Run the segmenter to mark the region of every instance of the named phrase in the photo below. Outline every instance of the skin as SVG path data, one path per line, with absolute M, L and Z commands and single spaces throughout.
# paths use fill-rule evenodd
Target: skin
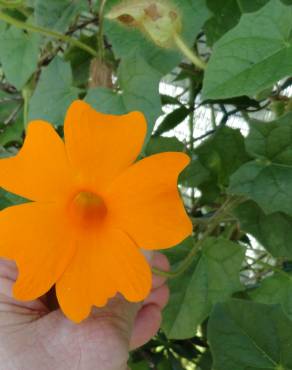
M 135 304 L 127 302 L 120 296 L 114 297 L 105 308 L 94 308 L 89 318 L 85 320 L 80 324 L 75 324 L 66 319 L 56 304 L 56 299 L 53 291 L 37 300 L 29 302 L 16 301 L 11 294 L 12 286 L 17 276 L 17 269 L 14 262 L 1 259 L 0 264 L 0 370 L 88 370 L 126 370 L 129 351 L 137 348 L 149 341 L 159 328 L 161 321 L 161 311 L 168 301 L 169 292 L 164 278 L 153 276 L 152 290 L 147 299 L 141 304 Z M 166 271 L 170 268 L 166 257 L 158 253 L 153 256 L 151 265 Z

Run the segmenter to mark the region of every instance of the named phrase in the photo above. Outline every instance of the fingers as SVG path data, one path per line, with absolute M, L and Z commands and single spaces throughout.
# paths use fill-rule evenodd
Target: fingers
M 156 305 L 162 310 L 166 305 L 169 299 L 169 290 L 167 286 L 165 285 L 162 286 L 152 291 L 145 301 L 144 302 L 143 306 L 151 304 L 155 304 Z
M 12 288 L 18 274 L 17 267 L 14 261 L 4 259 L 0 259 L 0 327 L 4 325 L 20 323 L 30 322 L 35 319 L 47 312 L 47 308 L 41 300 L 29 301 L 23 302 L 15 299 L 12 294 Z
M 152 259 L 151 264 L 154 267 L 160 270 L 165 271 L 169 271 L 170 267 L 170 265 L 166 256 L 160 253 L 155 253 Z M 153 289 L 155 289 L 161 286 L 166 283 L 166 278 L 164 277 L 153 274 L 153 281 L 152 285 Z
M 169 297 L 169 290 L 166 284 L 166 278 L 161 276 L 153 275 L 152 290 L 150 294 L 143 303 L 143 307 L 139 311 L 136 317 L 130 342 L 130 349 L 132 350 L 141 346 L 148 342 L 158 331 L 161 323 L 161 311 L 167 304 Z M 154 267 L 163 271 L 168 271 L 170 267 L 169 263 L 166 257 L 159 253 L 155 253 L 150 264 Z
M 152 291 L 148 298 L 144 302 L 143 306 L 138 313 L 136 317 L 132 333 L 130 342 L 130 346 L 131 350 L 139 347 L 148 342 L 156 333 L 159 329 L 161 322 L 161 311 L 166 305 L 168 301 L 169 297 L 169 291 L 168 286 L 164 285 Z
M 7 279 L 13 281 L 15 281 L 17 277 L 17 273 L 18 274 L 16 265 L 14 261 L 1 258 L 0 259 L 0 278 Z
M 156 304 L 150 304 L 143 307 L 138 313 L 135 322 L 130 341 L 130 350 L 133 350 L 145 344 L 156 334 L 159 329 L 161 322 L 161 310 Z

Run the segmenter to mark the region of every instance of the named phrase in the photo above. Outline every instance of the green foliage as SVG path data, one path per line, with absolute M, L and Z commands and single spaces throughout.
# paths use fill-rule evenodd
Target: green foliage
M 73 0 L 52 0 L 48 1 L 44 0 L 35 0 L 35 19 L 37 24 L 41 26 L 63 32 L 66 31 L 69 26 L 82 11 L 87 9 L 87 2 L 84 0 L 79 1 Z
M 288 165 L 292 164 L 292 146 L 291 142 L 292 134 L 292 114 L 288 114 L 272 122 L 263 122 L 255 120 L 250 120 L 250 132 L 246 142 L 246 150 L 254 157 L 268 160 L 276 164 L 283 165 Z
M 211 176 L 210 180 L 219 186 L 228 185 L 230 175 L 236 171 L 239 167 L 249 159 L 245 149 L 243 137 L 239 130 L 235 130 L 228 127 L 222 127 L 217 130 L 215 134 L 196 149 L 194 151 L 202 165 L 209 170 Z
M 75 85 L 82 86 L 87 86 L 90 75 L 90 71 L 91 57 L 87 51 L 82 50 L 78 47 L 73 45 L 67 50 L 64 56 L 65 60 L 70 62 L 74 78 Z M 94 48 L 97 42 L 97 38 L 96 35 L 92 35 L 88 36 L 82 33 L 80 39 L 84 44 L 88 45 L 93 48 Z
M 292 177 L 291 156 L 292 141 L 291 140 L 291 133 L 292 115 L 288 114 L 278 120 L 268 123 L 253 121 L 250 122 L 251 130 L 246 142 L 246 147 L 251 156 L 253 156 L 255 160 L 248 162 L 237 171 L 232 177 L 230 188 L 230 192 L 247 196 L 257 202 L 263 209 L 266 213 L 283 212 L 292 215 L 292 197 L 288 196 L 292 194 L 291 181 Z
M 37 67 L 39 51 L 39 42 L 40 40 L 37 34 L 25 33 L 21 30 L 11 27 L 0 33 L 0 61 L 4 72 L 8 81 L 16 87 L 16 88 L 21 89 L 31 76 Z
M 185 147 L 183 143 L 179 141 L 176 137 L 161 137 L 153 136 L 149 141 L 145 151 L 147 156 L 163 152 L 176 152 L 176 151 L 180 152 L 184 151 Z
M 283 369 L 290 369 L 292 366 L 292 353 L 290 348 L 290 344 L 292 339 L 292 323 L 279 307 L 280 306 L 267 305 L 240 300 L 231 300 L 231 301 L 217 305 L 212 313 L 209 325 L 209 337 L 214 359 L 214 367 L 218 370 L 255 370 L 260 368 L 265 370 L 272 369 L 278 370 Z
M 23 126 L 23 122 L 20 118 L 12 125 L 6 126 L 0 136 L 0 144 L 1 146 L 5 146 L 11 143 L 16 143 L 21 144 L 22 142 Z
M 178 125 L 185 120 L 190 113 L 190 110 L 188 109 L 184 106 L 180 106 L 180 107 L 176 109 L 165 117 L 155 132 L 155 135 L 160 135 L 173 129 Z
M 8 192 L 3 189 L 0 189 L 0 208 L 1 210 L 5 208 L 10 206 L 15 205 L 21 204 L 27 202 L 27 200 L 21 197 L 14 194 Z
M 233 175 L 230 188 L 230 193 L 244 195 L 256 201 L 263 209 L 267 213 L 271 213 L 281 211 L 291 215 L 292 208 L 291 189 L 290 185 L 292 180 L 292 168 L 270 164 L 269 162 L 253 161 L 243 166 Z
M 56 57 L 50 64 L 50 65 L 43 70 L 37 87 L 31 99 L 29 114 L 29 120 L 40 119 L 46 120 L 51 123 L 57 125 L 62 125 L 63 123 L 65 114 L 70 104 L 74 100 L 78 98 L 78 90 L 72 86 L 72 74 L 70 65 L 66 63 L 60 58 Z
M 147 345 L 131 354 L 130 368 L 136 370 L 154 368 L 160 370 L 219 370 L 292 369 L 292 359 L 290 350 L 292 322 L 291 284 L 292 234 L 292 0 L 170 0 L 174 14 L 182 19 L 181 44 L 174 35 L 173 47 L 159 47 L 135 25 L 127 27 L 105 17 L 112 7 L 123 0 L 107 0 L 104 13 L 99 14 L 101 1 L 52 0 L 26 0 L 23 6 L 0 7 L 0 158 L 15 155 L 21 147 L 28 122 L 35 119 L 48 120 L 62 136 L 66 110 L 74 99 L 84 99 L 102 113 L 122 114 L 135 110 L 143 112 L 148 122 L 148 134 L 140 158 L 158 153 L 173 151 L 184 152 L 190 156 L 192 163 L 179 175 L 178 184 L 188 213 L 194 225 L 194 234 L 174 248 L 164 251 L 171 263 L 169 304 L 164 308 L 162 329 Z M 0 189 L 0 210 L 27 201 Z M 155 0 L 149 13 L 155 20 Z
M 292 218 L 289 216 L 279 212 L 274 213 L 267 215 L 263 212 L 261 208 L 257 206 L 257 204 L 251 201 L 249 201 L 240 205 L 234 212 L 241 224 L 242 230 L 252 235 L 275 257 L 292 258 L 292 247 L 291 243 L 292 233 Z
M 292 41 L 291 37 L 292 27 L 292 10 L 291 6 L 285 6 L 278 0 L 271 0 L 266 6 L 254 13 L 243 15 L 238 25 L 233 29 L 222 37 L 214 47 L 214 51 L 208 65 L 204 81 L 203 96 L 206 99 L 214 99 L 231 97 L 243 95 L 253 95 L 268 87 L 272 84 L 292 73 L 292 67 L 291 63 L 292 55 Z
M 212 45 L 223 35 L 237 24 L 242 14 L 239 1 L 235 0 L 228 1 L 222 0 L 221 1 L 215 0 L 207 0 L 207 4 L 209 8 L 213 15 L 205 24 L 205 30 L 209 45 Z
M 161 112 L 161 108 L 160 99 L 158 91 L 158 84 L 161 76 L 142 58 L 136 53 L 134 53 L 124 58 L 119 67 L 117 74 L 119 81 L 120 91 L 115 91 L 103 88 L 98 88 L 89 90 L 85 100 L 98 110 L 105 113 L 118 114 L 124 114 L 134 110 L 138 110 L 144 113 L 148 121 L 148 134 L 150 137 L 155 120 Z M 140 89 L 142 85 L 144 89 Z
M 192 266 L 186 273 L 170 282 L 171 296 L 170 302 L 164 312 L 163 323 L 163 328 L 168 337 L 182 339 L 194 336 L 197 328 L 209 314 L 213 304 L 225 299 L 235 292 L 241 290 L 241 285 L 239 281 L 239 271 L 243 261 L 245 250 L 237 245 L 227 240 L 210 238 L 206 240 L 202 248 L 202 254 L 198 257 L 197 262 L 194 267 Z
M 217 40 L 221 38 L 226 32 L 235 27 L 244 13 L 254 12 L 258 10 L 269 2 L 269 0 L 228 0 L 230 1 L 222 0 L 207 0 L 207 4 L 213 15 L 205 24 L 205 29 L 209 44 L 213 45 Z M 292 1 L 290 0 L 282 0 L 283 3 L 291 5 Z
M 249 294 L 251 298 L 257 302 L 265 304 L 270 304 L 281 305 L 284 312 L 292 319 L 292 284 L 291 275 L 283 273 L 278 273 L 274 275 L 265 279 L 261 285 Z

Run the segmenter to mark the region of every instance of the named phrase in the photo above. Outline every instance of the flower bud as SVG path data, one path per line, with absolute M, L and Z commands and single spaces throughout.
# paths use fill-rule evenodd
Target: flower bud
M 165 48 L 172 47 L 174 44 L 174 35 L 180 33 L 182 28 L 181 17 L 179 13 L 175 7 L 167 1 L 163 0 L 156 1 L 152 0 L 124 0 L 118 5 L 112 8 L 106 17 L 109 19 L 116 20 L 123 24 L 123 25 L 137 28 L 151 38 L 152 41 L 159 46 Z

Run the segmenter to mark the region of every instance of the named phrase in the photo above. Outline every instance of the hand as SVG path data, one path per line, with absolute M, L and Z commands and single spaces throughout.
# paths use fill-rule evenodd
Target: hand
M 17 275 L 17 269 L 13 261 L 0 260 L 0 370 L 113 370 L 126 370 L 129 351 L 134 349 L 146 343 L 159 329 L 161 318 L 161 310 L 166 304 L 168 300 L 168 289 L 163 278 L 154 276 L 152 292 L 142 304 L 135 304 L 127 302 L 120 296 L 113 298 L 105 308 L 93 308 L 91 316 L 80 324 L 75 324 L 69 321 L 55 305 L 56 299 L 53 291 L 37 300 L 29 302 L 18 302 L 11 295 L 12 287 Z M 168 270 L 169 266 L 166 257 L 157 253 L 152 260 L 152 265 L 163 270 Z

